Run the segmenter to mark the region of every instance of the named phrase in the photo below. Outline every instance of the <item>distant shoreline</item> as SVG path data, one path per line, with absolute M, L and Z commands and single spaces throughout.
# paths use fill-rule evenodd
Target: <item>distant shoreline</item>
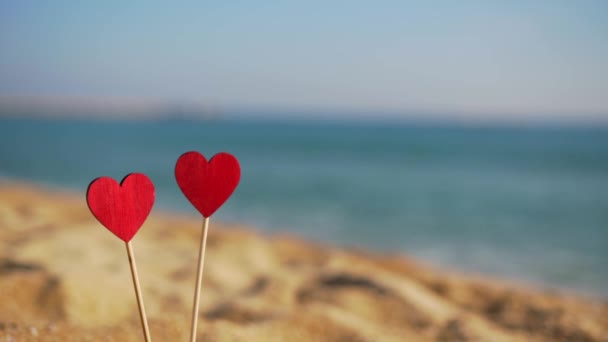
M 603 127 L 608 128 L 608 113 L 596 112 L 575 113 L 535 112 L 503 112 L 456 109 L 448 110 L 434 110 L 419 108 L 402 109 L 342 107 L 286 107 L 251 105 L 221 105 L 212 103 L 163 101 L 158 99 L 136 98 L 58 97 L 0 96 L 0 118 L 12 117 L 50 119 L 134 120 L 152 121 L 177 120 L 200 121 L 221 119 L 236 120 L 260 120 L 306 122 L 310 121 L 368 123 L 386 123 L 459 126 L 484 127 Z

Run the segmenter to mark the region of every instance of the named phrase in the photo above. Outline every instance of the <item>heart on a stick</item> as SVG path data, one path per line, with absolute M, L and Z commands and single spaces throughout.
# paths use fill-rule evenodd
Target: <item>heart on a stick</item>
M 239 183 L 241 174 L 239 162 L 233 155 L 225 152 L 218 153 L 208 161 L 203 155 L 195 151 L 191 151 L 183 154 L 177 161 L 175 169 L 175 175 L 178 185 L 185 196 L 198 211 L 205 217 L 210 217 L 215 211 L 221 207 L 232 194 Z
M 141 227 L 148 216 L 153 206 L 155 199 L 155 189 L 153 183 L 146 175 L 139 173 L 133 173 L 128 175 L 119 183 L 111 177 L 100 177 L 91 182 L 87 191 L 87 201 L 89 208 L 98 221 L 119 238 L 125 242 L 129 242 Z

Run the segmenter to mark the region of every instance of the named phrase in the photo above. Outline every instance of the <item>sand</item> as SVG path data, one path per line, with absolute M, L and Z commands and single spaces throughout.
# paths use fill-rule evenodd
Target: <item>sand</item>
M 284 234 L 267 236 L 245 226 L 223 224 L 212 220 L 204 275 L 198 336 L 203 341 L 608 341 L 608 303 L 603 300 L 525 287 L 502 281 L 443 270 L 402 255 L 386 255 L 312 243 Z M 88 211 L 83 194 L 64 193 L 23 184 L 0 183 L 0 341 L 143 341 L 124 243 L 99 224 Z M 182 341 L 188 338 L 201 220 L 196 217 L 177 216 L 155 210 L 133 241 L 152 336 L 155 341 Z

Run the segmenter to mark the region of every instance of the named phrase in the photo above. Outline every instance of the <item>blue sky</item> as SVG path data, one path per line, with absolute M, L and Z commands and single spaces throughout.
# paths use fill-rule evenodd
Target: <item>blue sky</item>
M 26 1 L 0 2 L 0 97 L 88 98 L 139 99 L 180 103 L 206 104 L 229 108 L 241 107 L 338 110 L 342 111 L 404 113 L 423 112 L 427 115 L 465 116 L 475 118 L 528 117 L 608 119 L 608 3 L 604 1 L 357 1 L 194 1 L 190 2 L 120 1 Z

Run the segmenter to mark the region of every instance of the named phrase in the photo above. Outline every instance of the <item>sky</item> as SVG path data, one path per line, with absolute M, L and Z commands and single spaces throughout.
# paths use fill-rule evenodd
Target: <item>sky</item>
M 481 119 L 513 117 L 522 118 L 558 118 L 608 121 L 608 2 L 604 1 L 365 1 L 111 1 L 21 1 L 0 1 L 0 98 L 87 99 L 94 101 L 157 101 L 171 103 L 201 104 L 222 108 L 280 108 L 286 113 L 312 109 L 347 113 L 391 113 L 396 116 L 420 113 L 430 116 Z

